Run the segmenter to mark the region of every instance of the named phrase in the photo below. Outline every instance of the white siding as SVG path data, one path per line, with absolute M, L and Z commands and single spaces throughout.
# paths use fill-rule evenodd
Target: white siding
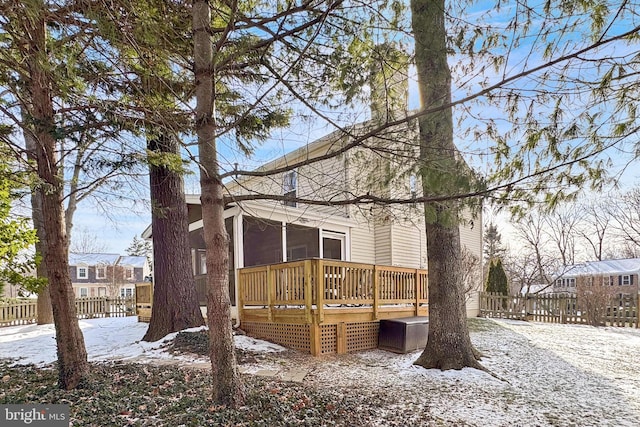
M 375 237 L 373 228 L 368 226 L 368 224 L 364 223 L 355 228 L 351 229 L 351 260 L 355 262 L 371 264 L 376 264 L 375 241 Z
M 393 265 L 392 254 L 392 227 L 390 223 L 375 224 L 375 263 L 382 265 Z
M 423 242 L 426 241 L 426 236 L 424 226 L 419 223 L 413 226 L 407 225 L 402 225 L 394 224 L 393 229 L 393 254 L 392 259 L 393 265 L 414 268 L 426 268 L 426 251 L 423 253 Z M 423 258 L 425 262 L 423 265 Z

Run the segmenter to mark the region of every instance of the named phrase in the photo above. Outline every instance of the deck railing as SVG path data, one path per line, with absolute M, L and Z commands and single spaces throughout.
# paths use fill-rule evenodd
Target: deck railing
M 313 309 L 322 322 L 323 310 L 338 307 L 371 307 L 375 319 L 381 306 L 410 304 L 419 307 L 428 303 L 427 270 L 356 263 L 323 259 L 310 259 L 277 264 L 244 268 L 239 270 L 239 311 L 256 307 L 267 308 L 271 319 L 274 309 L 296 308 L 305 310 L 305 317 L 310 324 Z

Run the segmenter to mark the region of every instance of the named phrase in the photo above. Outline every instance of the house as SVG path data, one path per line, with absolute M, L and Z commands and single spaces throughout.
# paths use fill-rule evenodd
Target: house
M 332 259 L 369 264 L 425 269 L 427 265 L 427 248 L 422 203 L 395 205 L 371 204 L 356 205 L 339 203 L 353 195 L 369 195 L 373 197 L 408 200 L 421 196 L 422 190 L 417 171 L 418 147 L 415 143 L 418 131 L 416 121 L 411 121 L 390 127 L 365 140 L 365 144 L 349 148 L 355 137 L 366 135 L 383 122 L 406 117 L 408 92 L 405 67 L 381 72 L 377 77 L 381 83 L 373 86 L 370 121 L 334 132 L 261 166 L 257 172 L 267 172 L 323 156 L 323 160 L 302 165 L 297 168 L 274 174 L 233 179 L 224 183 L 232 199 L 224 213 L 227 231 L 230 237 L 230 292 L 232 303 L 237 304 L 237 270 L 241 268 L 312 258 Z M 201 303 L 204 303 L 205 248 L 202 232 L 202 219 L 199 195 L 187 195 L 192 263 Z M 482 259 L 482 212 L 473 213 L 466 211 L 460 225 L 461 243 L 475 258 Z M 472 291 L 467 300 L 467 314 L 474 317 L 479 313 L 479 281 L 476 291 Z M 150 226 L 142 235 L 151 238 Z M 255 196 L 263 197 L 259 200 L 249 200 Z M 281 200 L 267 199 L 264 194 Z M 308 203 L 292 199 L 305 199 Z
M 267 171 L 339 151 L 336 156 L 288 171 L 263 177 L 252 177 L 226 182 L 226 190 L 237 199 L 228 204 L 224 214 L 227 231 L 231 239 L 229 250 L 229 262 L 230 293 L 233 306 L 237 304 L 237 270 L 247 267 L 313 258 L 332 259 L 359 263 L 427 269 L 427 250 L 423 208 L 421 203 L 385 206 L 381 205 L 318 204 L 287 200 L 295 197 L 312 201 L 338 201 L 354 194 L 367 194 L 391 198 L 419 197 L 422 192 L 411 159 L 417 157 L 414 146 L 408 149 L 405 157 L 399 160 L 381 150 L 374 153 L 369 148 L 357 147 L 341 152 L 353 137 L 340 132 L 335 132 L 262 166 L 258 171 Z M 187 195 L 193 273 L 196 277 L 200 302 L 204 304 L 204 280 L 206 276 L 205 251 L 199 195 Z M 481 212 L 474 215 L 467 211 L 460 225 L 461 243 L 479 260 L 482 256 L 482 223 Z M 391 128 L 366 143 L 368 147 L 389 147 L 390 141 L 403 141 L 416 135 L 417 129 L 413 122 Z M 477 316 L 479 312 L 478 292 L 481 286 L 479 281 L 467 300 L 467 316 Z M 279 196 L 283 200 L 239 200 L 265 194 Z M 351 128 L 351 135 L 367 132 L 371 126 L 370 122 Z M 149 227 L 142 236 L 149 239 L 151 232 Z
M 380 320 L 424 315 L 428 313 L 427 276 L 427 248 L 423 204 L 411 202 L 422 195 L 417 162 L 419 146 L 415 143 L 418 129 L 414 120 L 385 127 L 383 132 L 372 132 L 380 123 L 406 116 L 407 80 L 394 77 L 373 89 L 375 93 L 383 89 L 400 97 L 400 102 L 372 102 L 371 120 L 330 134 L 298 148 L 258 168 L 252 176 L 230 177 L 224 182 L 228 200 L 224 213 L 226 230 L 229 236 L 229 291 L 233 307 L 232 316 L 239 320 L 247 333 L 314 354 L 341 353 L 376 347 Z M 201 305 L 206 303 L 206 251 L 203 235 L 202 209 L 199 195 L 187 195 L 192 266 Z M 482 259 L 482 212 L 473 213 L 466 209 L 459 225 L 462 246 L 476 258 Z M 466 298 L 468 316 L 477 316 L 479 312 L 479 278 Z M 368 203 L 354 204 L 346 201 L 361 194 L 368 200 L 403 199 L 403 204 Z M 151 226 L 142 235 L 151 239 Z M 382 107 L 390 105 L 395 109 L 383 111 Z M 478 272 L 467 277 L 482 277 Z
M 638 286 L 640 271 L 640 258 L 633 258 L 629 259 L 621 259 L 598 261 L 594 261 L 568 266 L 564 268 L 564 272 L 555 280 L 553 288 L 554 293 L 560 293 L 570 295 L 575 295 L 587 290 L 598 290 L 613 296 L 630 295 L 634 295 L 638 293 Z
M 149 275 L 149 266 L 146 256 L 122 256 L 117 254 L 95 253 L 69 253 L 69 272 L 76 297 L 98 297 L 102 296 L 117 297 L 134 296 L 135 284 L 144 281 Z

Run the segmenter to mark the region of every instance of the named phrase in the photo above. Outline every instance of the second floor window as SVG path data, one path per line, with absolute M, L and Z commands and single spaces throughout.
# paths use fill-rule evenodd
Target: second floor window
M 631 285 L 631 276 L 629 275 L 623 275 L 621 278 L 621 285 L 627 285 L 625 286 Z
M 106 277 L 106 267 L 104 266 L 97 266 L 96 269 L 96 279 L 105 279 Z
M 79 267 L 77 267 L 77 278 L 80 279 L 88 279 L 88 268 L 83 266 Z
M 297 195 L 297 173 L 295 170 L 284 173 L 283 178 L 283 196 L 295 198 Z M 297 205 L 296 201 L 290 200 L 286 200 L 282 202 L 285 206 L 296 207 Z
M 124 278 L 128 280 L 135 278 L 134 277 L 134 272 L 132 267 L 125 267 L 124 272 Z

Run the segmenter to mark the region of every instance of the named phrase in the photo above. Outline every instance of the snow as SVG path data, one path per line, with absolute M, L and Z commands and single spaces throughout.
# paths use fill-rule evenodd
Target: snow
M 120 255 L 116 254 L 96 253 L 69 253 L 69 265 L 73 266 L 78 265 L 88 265 L 93 266 L 101 264 L 106 265 L 114 265 L 117 261 Z
M 240 335 L 235 336 L 236 346 L 262 355 L 244 366 L 243 372 L 257 372 L 261 370 L 307 370 L 303 382 L 320 387 L 340 387 L 344 392 L 366 396 L 386 395 L 385 405 L 380 408 L 376 425 L 419 425 L 426 414 L 440 421 L 441 425 L 502 426 L 640 426 L 640 330 L 628 328 L 597 328 L 581 325 L 564 325 L 476 319 L 471 322 L 471 339 L 476 348 L 483 353 L 482 363 L 494 375 L 472 369 L 449 371 L 426 370 L 412 364 L 420 352 L 400 355 L 380 350 L 373 350 L 345 355 L 332 355 L 319 358 L 288 351 L 277 345 Z M 167 343 L 175 334 L 153 343 L 140 342 L 148 325 L 137 322 L 135 317 L 80 320 L 90 361 L 106 361 L 121 360 L 142 363 L 205 363 L 206 359 L 193 356 L 175 355 L 167 351 Z M 27 325 L 0 329 L 0 358 L 9 358 L 20 364 L 47 364 L 56 360 L 54 326 Z M 399 424 L 397 413 L 403 413 L 403 418 Z
M 174 339 L 177 333 L 173 333 L 155 342 L 141 342 L 149 324 L 138 322 L 136 317 L 116 317 L 112 318 L 86 319 L 78 321 L 84 337 L 89 360 L 95 362 L 120 360 L 125 361 L 147 362 L 160 359 L 169 359 L 188 360 L 188 358 L 177 356 L 166 351 L 167 343 Z M 56 353 L 55 330 L 53 325 L 24 325 L 19 326 L 0 328 L 0 358 L 10 359 L 16 364 L 33 364 L 42 366 L 56 361 Z M 262 353 L 283 351 L 285 349 L 278 345 L 238 334 L 235 338 L 235 346 L 247 351 Z M 202 327 L 184 330 L 189 332 L 203 329 Z

